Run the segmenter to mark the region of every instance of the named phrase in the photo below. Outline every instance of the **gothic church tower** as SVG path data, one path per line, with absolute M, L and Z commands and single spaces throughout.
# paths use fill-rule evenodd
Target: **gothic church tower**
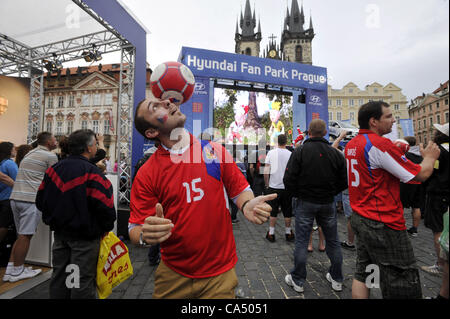
M 253 11 L 253 15 L 251 8 L 249 0 L 246 0 L 244 15 L 242 13 L 242 8 L 240 15 L 240 23 L 236 22 L 235 40 L 236 44 L 235 49 L 235 53 L 242 54 L 259 57 L 260 55 L 260 43 L 262 38 L 261 33 L 261 25 L 259 20 L 258 26 L 258 30 L 259 31 L 255 32 L 256 25 L 256 21 L 255 8 Z M 242 31 L 243 32 L 239 33 L 239 26 Z
M 295 62 L 312 65 L 312 41 L 315 35 L 312 23 L 312 17 L 310 17 L 309 29 L 304 29 L 305 20 L 303 8 L 303 3 L 300 11 L 298 3 L 298 0 L 292 0 L 291 12 L 288 7 L 284 23 L 281 42 L 281 48 L 283 59 L 291 62 Z

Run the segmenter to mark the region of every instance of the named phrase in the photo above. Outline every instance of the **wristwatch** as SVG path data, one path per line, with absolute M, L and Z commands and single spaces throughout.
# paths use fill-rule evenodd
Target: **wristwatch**
M 139 245 L 142 246 L 148 246 L 148 245 L 143 239 L 143 232 L 141 231 L 139 239 Z

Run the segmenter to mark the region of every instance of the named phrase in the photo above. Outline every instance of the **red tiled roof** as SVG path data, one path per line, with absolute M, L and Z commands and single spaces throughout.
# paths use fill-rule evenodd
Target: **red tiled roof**
M 446 82 L 432 93 L 435 94 L 439 92 L 443 89 L 448 89 L 448 87 L 449 81 Z

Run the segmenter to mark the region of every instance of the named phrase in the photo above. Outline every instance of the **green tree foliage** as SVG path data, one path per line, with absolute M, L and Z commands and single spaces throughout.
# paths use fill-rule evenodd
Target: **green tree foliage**
M 234 105 L 237 100 L 236 96 L 238 91 L 230 89 L 225 89 L 225 93 L 228 97 L 228 102 L 223 105 L 224 106 L 216 105 L 214 112 L 214 127 L 220 130 L 222 136 L 226 136 L 225 133 L 225 129 L 230 127 L 231 124 L 234 120 L 235 115 L 234 110 Z

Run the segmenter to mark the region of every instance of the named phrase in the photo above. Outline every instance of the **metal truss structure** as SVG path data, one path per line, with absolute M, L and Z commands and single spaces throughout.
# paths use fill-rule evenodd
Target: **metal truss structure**
M 46 59 L 54 59 L 55 55 L 61 63 L 82 59 L 82 53 L 95 45 L 98 50 L 104 54 L 121 51 L 121 60 L 118 111 L 118 144 L 116 148 L 118 150 L 117 159 L 120 163 L 118 170 L 119 174 L 117 187 L 119 203 L 129 203 L 129 197 L 131 186 L 132 124 L 132 113 L 134 102 L 135 47 L 123 37 L 110 25 L 81 0 L 71 0 L 94 19 L 104 26 L 106 30 L 35 47 L 30 47 L 18 41 L 0 33 L 0 75 L 12 75 L 30 78 L 30 97 L 28 127 L 28 143 L 35 139 L 38 132 L 42 129 L 44 100 L 44 66 L 42 61 Z
M 118 173 L 121 181 L 119 182 L 120 188 L 118 202 L 121 203 L 129 203 L 131 186 L 132 147 L 132 139 L 131 141 L 133 127 L 132 126 L 132 112 L 134 103 L 135 55 L 135 48 L 132 46 L 123 46 L 121 52 L 120 80 L 119 87 L 119 99 L 118 120 L 119 124 L 117 132 L 118 136 L 117 157 L 122 165 L 118 165 Z

